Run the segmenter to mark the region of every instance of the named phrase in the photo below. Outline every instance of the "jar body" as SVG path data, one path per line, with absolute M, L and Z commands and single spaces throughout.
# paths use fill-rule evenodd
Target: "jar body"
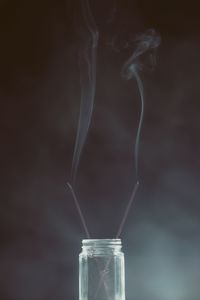
M 124 255 L 121 251 L 121 239 L 102 239 L 100 240 L 83 240 L 82 252 L 79 256 L 79 300 L 125 300 L 125 283 L 124 260 Z

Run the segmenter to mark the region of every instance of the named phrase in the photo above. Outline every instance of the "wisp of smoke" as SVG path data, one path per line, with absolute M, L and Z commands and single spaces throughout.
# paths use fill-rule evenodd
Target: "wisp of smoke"
M 134 153 L 135 159 L 136 183 L 133 188 L 130 198 L 128 202 L 120 224 L 119 228 L 117 232 L 117 237 L 121 236 L 122 231 L 130 210 L 133 203 L 135 199 L 136 194 L 139 187 L 138 168 L 138 164 L 139 146 L 142 126 L 144 115 L 144 93 L 143 84 L 139 72 L 142 68 L 143 64 L 141 58 L 145 54 L 150 54 L 150 59 L 152 63 L 152 68 L 155 63 L 155 49 L 159 46 L 160 42 L 160 36 L 156 33 L 154 29 L 147 30 L 147 32 L 136 37 L 135 42 L 136 40 L 136 48 L 131 56 L 124 64 L 122 68 L 121 74 L 124 79 L 128 80 L 132 78 L 136 79 L 138 87 L 141 100 L 141 110 L 138 128 L 136 136 L 135 149 Z
M 137 82 L 138 87 L 141 101 L 141 110 L 138 128 L 136 138 L 134 155 L 135 157 L 135 162 L 136 178 L 138 181 L 138 162 L 139 146 L 142 126 L 144 115 L 144 90 L 142 81 L 139 73 L 145 66 L 142 61 L 142 57 L 143 59 L 146 54 L 150 60 L 152 70 L 155 65 L 155 61 L 156 55 L 155 57 L 157 47 L 160 45 L 161 39 L 154 29 L 149 29 L 147 32 L 137 36 L 134 41 L 136 42 L 136 48 L 133 53 L 130 57 L 124 64 L 122 68 L 121 74 L 123 79 L 129 80 L 135 78 Z
M 84 20 L 90 35 L 84 48 L 84 50 L 81 50 L 79 56 L 80 77 L 81 89 L 81 100 L 79 118 L 78 126 L 75 144 L 72 163 L 72 170 L 71 174 L 73 186 L 75 183 L 76 177 L 81 155 L 87 136 L 91 120 L 93 109 L 95 95 L 96 83 L 96 55 L 98 43 L 98 31 L 92 14 L 89 5 L 88 0 L 81 0 L 82 11 Z
M 81 75 L 82 97 L 78 129 L 73 160 L 72 169 L 72 178 L 74 183 L 82 149 L 84 145 L 91 119 L 95 94 L 96 76 L 96 51 L 98 35 L 89 7 L 88 2 L 84 3 L 82 1 L 83 7 L 84 17 L 92 37 L 92 43 L 91 48 L 87 47 L 84 52 L 84 58 L 83 62 L 87 64 L 87 74 L 85 74 L 85 66 L 80 67 Z M 123 78 L 128 80 L 135 77 L 138 85 L 141 101 L 141 111 L 136 139 L 135 150 L 136 183 L 134 186 L 131 196 L 129 200 L 116 235 L 117 239 L 121 234 L 132 204 L 134 200 L 139 186 L 138 175 L 138 160 L 139 144 L 144 112 L 144 94 L 142 81 L 139 74 L 139 70 L 141 69 L 142 65 L 139 58 L 145 53 L 149 51 L 151 52 L 150 58 L 155 64 L 154 55 L 155 49 L 160 45 L 160 38 L 153 29 L 152 29 L 136 38 L 137 45 L 135 50 L 129 59 L 124 63 L 121 73 Z M 90 236 L 87 226 L 78 201 L 72 186 L 68 183 L 70 189 L 74 200 L 87 237 L 89 238 Z M 105 287 L 106 287 L 102 274 L 97 288 L 95 298 L 96 298 L 103 282 Z M 110 259 L 107 263 L 106 268 L 110 263 Z
M 79 122 L 73 159 L 72 166 L 72 181 L 74 185 L 81 153 L 86 139 L 91 119 L 93 108 L 95 94 L 96 80 L 96 49 L 98 41 L 98 32 L 87 0 L 81 0 L 82 8 L 85 21 L 92 38 L 90 43 L 88 43 L 86 49 L 85 47 L 84 55 L 80 61 L 84 65 L 80 65 L 82 94 L 81 97 L 81 104 Z M 141 130 L 144 116 L 144 93 L 143 84 L 139 72 L 144 65 L 141 58 L 144 54 L 148 54 L 153 68 L 155 64 L 155 51 L 160 43 L 160 36 L 156 33 L 154 29 L 150 29 L 146 33 L 139 35 L 135 38 L 136 48 L 131 56 L 124 64 L 121 71 L 122 77 L 127 80 L 134 78 L 136 79 L 140 95 L 141 103 L 141 110 L 135 145 L 135 149 L 134 153 L 136 174 L 136 184 L 135 184 L 118 229 L 116 237 L 118 238 L 121 234 L 139 186 L 138 171 L 138 159 Z M 89 237 L 89 233 L 80 206 L 73 189 L 72 185 L 68 183 L 70 189 L 76 205 L 83 226 L 87 236 Z
M 96 53 L 98 42 L 98 38 L 99 34 L 89 5 L 88 0 L 81 0 L 81 4 L 83 15 L 83 17 L 90 35 L 90 37 L 87 42 L 83 51 L 80 52 L 80 58 L 79 63 L 80 69 L 81 91 L 81 100 L 79 120 L 75 145 L 72 163 L 72 181 L 73 187 L 69 182 L 68 185 L 72 194 L 83 225 L 87 236 L 89 237 L 89 233 L 80 206 L 73 189 L 75 183 L 80 157 L 84 146 L 91 121 L 95 96 L 96 82 Z M 135 154 L 134 152 L 135 159 L 136 179 L 136 183 L 128 203 L 117 233 L 117 237 L 119 237 L 122 231 L 129 212 L 139 186 L 138 173 L 138 158 L 140 137 L 144 114 L 144 93 L 143 84 L 139 72 L 142 68 L 141 57 L 148 52 L 153 67 L 155 63 L 155 51 L 160 43 L 160 36 L 156 33 L 154 29 L 150 29 L 146 33 L 139 35 L 135 38 L 136 48 L 131 56 L 124 64 L 122 68 L 121 74 L 124 79 L 128 80 L 134 77 L 136 78 L 141 100 L 141 110 L 135 145 Z

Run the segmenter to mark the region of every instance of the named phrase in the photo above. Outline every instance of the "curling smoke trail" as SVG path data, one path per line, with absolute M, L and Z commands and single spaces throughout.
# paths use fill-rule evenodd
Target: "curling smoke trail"
M 99 34 L 89 5 L 88 0 L 81 0 L 81 4 L 83 16 L 86 25 L 90 35 L 86 44 L 83 51 L 80 51 L 79 60 L 80 73 L 81 95 L 81 100 L 79 118 L 78 126 L 75 144 L 73 156 L 72 165 L 71 178 L 73 185 L 75 185 L 76 177 L 81 155 L 87 136 L 91 120 L 93 110 L 95 94 L 96 84 L 96 55 L 98 43 L 98 38 Z
M 139 72 L 143 68 L 144 64 L 142 64 L 141 56 L 148 53 L 151 61 L 151 69 L 153 69 L 155 62 L 155 49 L 159 46 L 160 42 L 160 36 L 156 33 L 154 29 L 150 29 L 145 33 L 137 37 L 135 40 L 137 43 L 136 49 L 128 60 L 124 64 L 122 68 L 121 74 L 124 79 L 129 80 L 135 78 L 138 86 L 141 102 L 141 110 L 138 128 L 136 136 L 134 155 L 136 175 L 136 184 L 134 185 L 132 193 L 127 205 L 123 216 L 117 232 L 117 239 L 121 234 L 130 210 L 135 198 L 139 185 L 138 167 L 139 159 L 139 147 L 142 127 L 144 115 L 144 90 L 142 81 Z
M 151 65 L 151 69 L 153 69 L 155 62 L 155 49 L 159 46 L 160 42 L 160 36 L 156 33 L 154 29 L 150 29 L 145 33 L 141 35 L 136 37 L 135 41 L 136 41 L 137 45 L 135 50 L 131 56 L 124 64 L 122 68 L 121 74 L 124 79 L 129 80 L 135 78 L 137 82 L 138 87 L 141 101 L 141 110 L 139 123 L 137 132 L 136 139 L 134 154 L 135 160 L 136 178 L 138 181 L 138 178 L 139 148 L 141 133 L 144 115 L 144 89 L 142 81 L 139 72 L 143 69 L 144 65 L 142 62 L 142 57 L 149 54 Z

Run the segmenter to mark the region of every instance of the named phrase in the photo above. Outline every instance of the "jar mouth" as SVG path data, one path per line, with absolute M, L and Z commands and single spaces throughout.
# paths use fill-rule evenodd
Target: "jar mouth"
M 101 247 L 106 246 L 121 246 L 122 242 L 121 244 L 121 239 L 85 239 L 83 240 L 82 241 L 82 245 L 85 246 L 97 246 Z

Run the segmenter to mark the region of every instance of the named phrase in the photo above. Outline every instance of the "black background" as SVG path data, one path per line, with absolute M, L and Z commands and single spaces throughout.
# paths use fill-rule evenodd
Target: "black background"
M 145 115 L 140 146 L 139 168 L 140 186 L 135 204 L 131 211 L 122 235 L 126 262 L 126 281 L 127 299 L 147 300 L 199 300 L 200 260 L 200 233 L 199 174 L 200 84 L 199 80 L 200 52 L 200 9 L 195 1 L 101 1 L 92 1 L 91 6 L 100 34 L 97 58 L 97 85 L 94 112 L 89 134 L 81 160 L 76 186 L 76 191 L 90 231 L 93 238 L 114 238 L 134 183 L 134 168 L 133 151 L 140 110 L 139 96 L 135 80 L 123 81 L 120 77 L 120 69 L 133 50 L 120 48 L 120 52 L 114 50 L 110 43 L 116 35 L 119 42 L 123 43 L 127 36 L 133 36 L 153 27 L 161 36 L 162 42 L 158 50 L 157 67 L 153 73 L 142 72 L 145 95 Z M 79 111 L 80 93 L 78 54 L 82 46 L 84 37 L 83 23 L 79 1 L 56 0 L 52 1 L 16 1 L 0 0 L 0 120 L 1 144 L 0 148 L 1 184 L 0 219 L 0 299 L 49 299 L 78 299 L 78 254 L 81 248 L 81 239 L 85 237 L 73 200 L 65 183 L 69 179 Z

